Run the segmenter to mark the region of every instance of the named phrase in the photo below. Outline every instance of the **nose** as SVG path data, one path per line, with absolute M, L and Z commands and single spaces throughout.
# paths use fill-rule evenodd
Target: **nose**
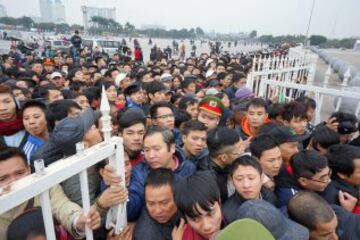
M 212 228 L 212 224 L 213 225 L 209 219 L 207 218 L 206 217 L 203 221 L 202 227 L 204 232 L 210 232 Z

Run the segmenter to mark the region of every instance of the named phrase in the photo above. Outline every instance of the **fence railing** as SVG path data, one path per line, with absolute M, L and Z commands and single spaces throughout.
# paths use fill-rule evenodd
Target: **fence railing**
M 10 189 L 6 189 L 6 192 L 0 192 L 0 215 L 28 200 L 36 196 L 40 195 L 40 200 L 44 221 L 47 239 L 52 240 L 56 240 L 54 229 L 54 225 L 49 196 L 49 189 L 69 178 L 75 175 L 79 175 L 82 196 L 83 212 L 86 216 L 90 209 L 90 204 L 88 184 L 87 169 L 105 159 L 109 159 L 109 163 L 115 168 L 117 172 L 123 179 L 122 183 L 125 184 L 124 152 L 122 139 L 118 137 L 110 137 L 111 128 L 109 115 L 110 107 L 106 97 L 105 90 L 103 89 L 101 105 L 101 110 L 103 115 L 101 119 L 103 125 L 104 141 L 90 148 L 84 150 L 81 144 L 77 144 L 77 153 L 67 158 L 59 160 L 45 168 L 41 164 L 42 160 L 36 161 L 35 166 L 35 173 L 34 173 L 11 184 Z M 127 225 L 126 216 L 126 202 L 113 207 L 108 212 L 106 224 L 107 228 L 113 227 L 118 234 Z M 93 240 L 93 235 L 91 229 L 85 228 L 86 239 Z
M 301 83 L 306 84 L 310 84 L 314 81 L 316 66 L 317 56 L 305 50 L 304 54 L 300 54 L 296 57 L 293 53 L 291 56 L 286 55 L 282 56 L 256 57 L 253 60 L 252 68 L 248 75 L 247 80 L 247 87 L 253 90 L 256 96 L 259 94 L 259 89 L 261 81 L 266 80 L 273 79 L 282 82 Z

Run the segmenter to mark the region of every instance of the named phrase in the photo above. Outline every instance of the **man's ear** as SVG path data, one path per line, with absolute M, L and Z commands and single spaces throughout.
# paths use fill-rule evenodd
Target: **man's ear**
M 186 141 L 186 135 L 182 135 L 182 140 L 184 144 Z
M 308 184 L 308 179 L 307 179 L 303 177 L 299 177 L 297 180 L 300 185 L 304 187 L 306 187 Z
M 347 178 L 348 178 L 348 176 L 344 174 L 340 173 L 337 173 L 338 177 L 343 180 Z
M 170 149 L 171 153 L 174 154 L 175 154 L 176 149 L 176 145 L 175 144 L 171 144 Z

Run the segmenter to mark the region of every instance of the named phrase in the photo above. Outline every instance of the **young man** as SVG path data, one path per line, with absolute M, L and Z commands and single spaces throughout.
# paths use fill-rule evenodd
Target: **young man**
M 288 166 L 291 158 L 295 153 L 299 152 L 299 149 L 298 144 L 299 146 L 298 138 L 296 134 L 291 128 L 284 126 L 273 126 L 268 133 L 276 140 L 279 145 L 279 148 L 281 152 L 281 156 L 283 161 L 283 165 Z
M 168 129 L 158 126 L 148 129 L 144 137 L 144 150 L 145 160 L 138 164 L 132 171 L 132 175 L 129 190 L 129 197 L 130 201 L 127 205 L 128 213 L 128 218 L 131 222 L 137 219 L 144 205 L 144 187 L 145 179 L 151 169 L 164 168 L 171 169 L 174 173 L 176 178 L 186 177 L 192 175 L 196 170 L 195 165 L 191 162 L 186 160 L 185 156 L 182 150 L 178 148 L 176 148 L 174 134 Z
M 233 100 L 235 98 L 235 94 L 237 90 L 245 86 L 246 84 L 246 75 L 243 73 L 235 73 L 237 74 L 233 74 L 232 81 L 231 85 L 224 90 L 224 91 L 228 96 L 230 100 Z
M 145 89 L 148 96 L 149 101 L 150 99 L 150 104 L 154 104 L 160 102 L 165 101 L 166 99 L 165 93 L 167 89 L 163 83 L 158 81 L 154 81 L 150 84 L 146 85 L 146 89 Z
M 185 96 L 181 98 L 179 104 L 178 108 L 186 111 L 186 112 L 190 114 L 192 119 L 195 120 L 198 118 L 199 111 L 198 106 L 198 101 L 196 98 L 189 96 Z
M 265 123 L 269 121 L 267 117 L 267 108 L 265 100 L 264 100 L 260 98 L 253 98 L 248 102 L 247 107 L 247 111 L 246 115 L 241 121 L 240 128 L 237 129 L 239 133 L 241 138 L 244 140 L 250 137 L 251 137 L 255 136 L 260 127 Z
M 317 194 L 307 191 L 300 191 L 289 201 L 288 208 L 289 216 L 295 221 L 308 228 L 310 232 L 310 240 L 344 239 L 360 239 L 360 232 L 358 231 L 360 227 L 360 216 L 349 212 L 337 205 L 330 205 L 322 198 Z M 343 197 L 341 202 L 345 203 L 345 202 L 349 203 L 349 199 Z M 355 197 L 355 204 L 357 199 Z M 345 205 L 349 204 L 342 204 Z
M 279 173 L 283 162 L 280 149 L 277 142 L 271 135 L 265 134 L 261 134 L 251 139 L 250 148 L 251 153 L 260 163 L 264 173 L 263 182 L 264 186 L 273 191 L 275 187 L 274 177 L 276 177 Z
M 162 168 L 154 169 L 150 171 L 145 181 L 144 188 L 145 186 L 145 206 L 140 217 L 136 223 L 134 231 L 134 240 L 140 240 L 145 238 L 151 240 L 172 240 L 171 236 L 173 229 L 180 219 L 180 215 L 178 213 L 174 198 L 174 175 L 170 169 Z
M 192 161 L 196 166 L 198 170 L 205 170 L 209 169 L 208 157 L 209 153 L 208 149 L 206 147 L 207 134 L 207 130 L 206 126 L 202 123 L 196 120 L 191 120 L 184 123 L 182 132 L 183 148 L 184 151 L 188 160 Z
M 131 164 L 134 167 L 144 159 L 144 156 L 142 152 L 143 142 L 143 137 L 145 133 L 146 129 L 145 125 L 146 123 L 146 117 L 141 109 L 131 109 L 131 108 L 123 112 L 119 113 L 119 134 L 123 139 L 124 149 L 129 156 Z
M 288 171 L 288 169 L 283 168 L 280 173 L 276 180 L 276 187 L 275 192 L 278 198 L 278 207 L 282 207 L 287 205 L 288 201 L 295 195 L 295 193 L 301 190 L 308 190 L 313 191 L 318 193 L 322 193 L 326 188 L 329 184 L 331 180 L 331 169 L 329 168 L 327 159 L 314 150 L 304 150 L 292 156 L 290 164 L 291 164 L 292 173 Z
M 175 201 L 178 209 L 184 217 L 186 219 L 181 221 L 178 227 L 173 230 L 173 240 L 204 240 L 215 239 L 215 237 L 224 225 L 223 218 L 221 210 L 220 193 L 212 174 L 207 171 L 200 171 L 185 179 L 181 179 L 175 186 Z M 185 227 L 185 220 L 187 224 Z
M 339 205 L 339 191 L 346 192 L 354 197 L 358 198 L 359 194 L 360 178 L 360 148 L 354 146 L 342 144 L 337 144 L 329 147 L 326 156 L 329 160 L 329 164 L 333 172 L 332 175 L 332 181 L 327 189 L 324 191 L 323 196 L 330 204 L 335 204 Z M 354 212 L 360 212 L 357 207 Z
M 207 144 L 209 151 L 209 161 L 210 169 L 214 174 L 220 190 L 222 203 L 234 192 L 229 191 L 228 183 L 229 182 L 229 168 L 236 158 L 240 157 L 244 152 L 244 148 L 243 144 L 236 131 L 237 130 L 226 128 L 221 128 L 219 127 L 208 131 Z
M 124 90 L 124 94 L 126 98 L 127 103 L 127 107 L 132 108 L 142 109 L 142 104 L 144 103 L 144 99 L 143 90 L 140 85 L 141 84 L 135 84 L 135 83 L 130 85 Z
M 217 127 L 220 121 L 220 119 L 223 113 L 225 108 L 223 104 L 219 98 L 211 96 L 206 96 L 201 100 L 199 104 L 199 108 L 198 121 L 199 121 L 205 124 L 205 125 L 209 130 Z
M 236 212 L 242 203 L 248 200 L 255 199 L 263 199 L 269 202 L 274 205 L 276 204 L 276 197 L 274 193 L 267 189 L 263 187 L 262 181 L 263 171 L 258 161 L 254 158 L 250 156 L 243 156 L 236 159 L 234 163 L 230 166 L 230 176 L 235 188 L 235 192 L 223 205 L 223 212 L 227 223 L 230 223 L 236 220 Z
M 152 125 L 157 126 L 164 127 L 170 129 L 174 129 L 175 125 L 175 118 L 173 110 L 173 106 L 170 103 L 166 102 L 158 102 L 150 107 L 150 114 L 152 121 Z
M 281 118 L 285 126 L 288 126 L 293 129 L 298 136 L 303 148 L 306 148 L 309 143 L 310 137 L 309 133 L 306 128 L 308 123 L 306 111 L 306 107 L 303 103 L 295 101 L 285 104 L 283 107 L 281 115 Z
M 318 126 L 311 134 L 310 144 L 309 147 L 317 151 L 321 154 L 325 155 L 327 153 L 327 149 L 331 146 L 340 143 L 340 135 L 335 131 L 325 126 Z
M 81 239 L 84 234 L 86 224 L 92 229 L 99 228 L 101 219 L 98 212 L 94 206 L 92 206 L 87 217 L 82 214 L 82 210 L 80 206 L 70 201 L 64 193 L 60 185 L 56 185 L 50 189 L 49 194 L 52 212 L 56 219 L 77 239 Z M 1 188 L 9 186 L 15 181 L 30 175 L 30 168 L 27 164 L 26 157 L 23 152 L 16 148 L 4 148 L 0 150 L 0 186 Z M 6 235 L 7 229 L 10 223 L 25 210 L 28 202 L 25 202 L 20 205 L 0 215 L 0 239 L 6 239 Z M 39 196 L 34 198 L 33 206 L 40 206 L 40 201 Z

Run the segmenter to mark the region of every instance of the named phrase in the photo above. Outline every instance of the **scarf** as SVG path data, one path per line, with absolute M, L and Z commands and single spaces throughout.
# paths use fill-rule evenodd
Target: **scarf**
M 5 121 L 7 122 L 0 121 L 0 136 L 10 136 L 18 132 L 19 131 L 24 129 L 22 118 L 20 114 L 17 114 L 16 120 L 12 121 Z

